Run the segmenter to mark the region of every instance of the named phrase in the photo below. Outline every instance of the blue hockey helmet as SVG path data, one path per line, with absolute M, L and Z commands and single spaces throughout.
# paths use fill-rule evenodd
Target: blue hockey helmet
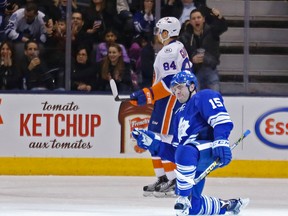
M 196 90 L 198 86 L 198 82 L 197 79 L 195 75 L 189 71 L 180 71 L 180 72 L 174 75 L 170 83 L 170 89 L 175 86 L 177 85 L 184 84 L 189 88 L 192 83 L 194 83 L 195 87 Z

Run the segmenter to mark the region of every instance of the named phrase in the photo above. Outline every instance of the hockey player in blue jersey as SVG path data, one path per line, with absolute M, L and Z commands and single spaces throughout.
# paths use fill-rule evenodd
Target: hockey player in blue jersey
M 219 92 L 208 89 L 197 92 L 197 79 L 193 73 L 182 71 L 173 76 L 170 87 L 171 91 L 182 105 L 176 112 L 172 145 L 168 145 L 162 141 L 157 135 L 150 131 L 134 129 L 132 133 L 138 144 L 142 148 L 147 149 L 152 153 L 156 153 L 162 157 L 175 163 L 178 171 L 181 175 L 177 174 L 177 182 L 176 193 L 178 196 L 174 207 L 177 216 L 188 215 L 223 215 L 227 212 L 237 215 L 248 203 L 250 199 L 244 198 L 224 200 L 218 198 L 206 196 L 202 194 L 205 182 L 205 178 L 195 185 L 186 181 L 183 177 L 187 178 L 196 179 L 214 160 L 219 159 L 220 163 L 219 167 L 223 167 L 229 164 L 232 158 L 231 152 L 228 139 L 233 126 L 233 124 L 223 102 L 223 99 Z

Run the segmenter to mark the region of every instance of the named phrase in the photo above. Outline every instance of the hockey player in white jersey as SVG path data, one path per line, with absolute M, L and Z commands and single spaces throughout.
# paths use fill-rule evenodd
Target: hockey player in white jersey
M 154 108 L 149 123 L 148 129 L 160 135 L 167 142 L 171 142 L 172 138 L 173 128 L 172 129 L 173 114 L 180 104 L 174 95 L 172 95 L 169 89 L 171 78 L 177 73 L 182 70 L 192 70 L 192 64 L 189 60 L 188 54 L 182 43 L 177 40 L 181 27 L 179 20 L 174 17 L 163 17 L 156 24 L 157 29 L 155 33 L 159 41 L 163 46 L 157 55 L 153 65 L 154 69 L 154 76 L 153 85 L 149 88 L 144 88 L 131 94 L 130 96 L 132 104 L 137 105 L 154 104 Z M 157 179 L 155 183 L 143 187 L 143 196 L 148 196 L 152 194 L 157 197 L 175 196 L 174 190 L 175 189 L 176 177 L 174 171 L 176 167 L 172 162 L 161 159 L 158 155 L 152 154 L 152 162 Z
M 176 201 L 174 208 L 177 216 L 188 215 L 222 215 L 228 213 L 236 215 L 248 204 L 249 200 L 241 198 L 226 200 L 214 197 L 206 196 L 202 194 L 205 182 L 205 178 L 195 185 L 188 182 L 182 177 L 194 179 L 198 177 L 214 160 L 219 159 L 220 163 L 219 168 L 229 164 L 232 158 L 231 152 L 228 139 L 233 126 L 231 119 L 224 105 L 223 99 L 219 92 L 208 89 L 197 92 L 197 80 L 194 74 L 185 71 L 181 71 L 173 77 L 170 87 L 177 99 L 182 105 L 176 113 L 174 134 L 173 138 L 172 145 L 168 145 L 161 140 L 157 135 L 148 130 L 141 130 L 135 129 L 132 133 L 138 144 L 142 148 L 147 149 L 151 152 L 155 152 L 160 156 L 176 163 L 178 172 L 182 174 L 177 177 L 177 185 L 176 192 L 179 196 Z

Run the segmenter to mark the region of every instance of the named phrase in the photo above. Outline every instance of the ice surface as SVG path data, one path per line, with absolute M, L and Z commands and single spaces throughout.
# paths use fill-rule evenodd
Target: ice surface
M 65 216 L 143 216 L 171 216 L 175 215 L 173 209 L 175 198 L 164 198 L 142 197 L 142 186 L 151 183 L 156 179 L 153 177 L 127 177 L 91 176 L 0 176 L 0 216 Z M 207 178 L 204 194 L 219 197 L 224 199 L 242 197 L 249 197 L 251 201 L 248 207 L 239 215 L 246 216 L 288 216 L 288 179 L 266 179 L 244 178 Z

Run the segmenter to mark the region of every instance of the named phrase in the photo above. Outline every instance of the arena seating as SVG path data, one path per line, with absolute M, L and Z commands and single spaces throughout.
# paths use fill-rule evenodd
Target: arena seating
M 246 4 L 244 0 L 209 0 L 207 3 L 209 7 L 213 7 L 218 8 L 227 20 L 229 27 L 228 31 L 221 36 L 221 62 L 219 66 L 219 70 L 221 81 L 221 90 L 223 94 L 258 94 L 281 95 L 288 95 L 288 26 L 288 2 L 283 0 L 265 0 L 267 1 L 253 0 L 247 2 Z M 245 19 L 245 15 L 249 15 L 249 23 Z

